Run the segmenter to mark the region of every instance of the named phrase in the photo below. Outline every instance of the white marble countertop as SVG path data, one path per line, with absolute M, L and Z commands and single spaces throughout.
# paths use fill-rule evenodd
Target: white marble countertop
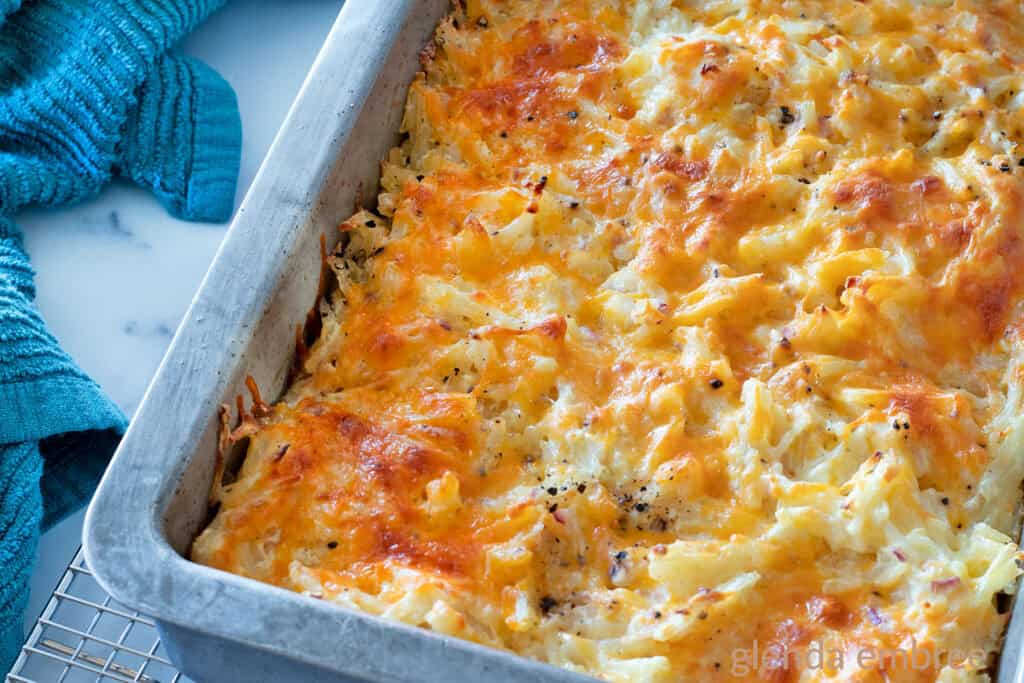
M 151 195 L 127 183 L 117 181 L 95 199 L 68 209 L 28 212 L 18 217 L 32 262 L 37 271 L 37 303 L 52 332 L 86 372 L 90 373 L 129 416 L 134 412 L 225 233 L 226 225 L 186 223 L 169 217 Z M 343 0 L 232 0 L 181 45 L 183 51 L 208 62 L 234 86 L 242 114 L 244 142 L 236 206 L 243 197 L 340 8 Z M 26 629 L 32 625 L 80 543 L 83 510 L 43 535 L 26 618 Z

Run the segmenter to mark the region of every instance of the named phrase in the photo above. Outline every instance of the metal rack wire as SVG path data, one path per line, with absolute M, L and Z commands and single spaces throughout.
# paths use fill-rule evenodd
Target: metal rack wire
M 103 591 L 86 566 L 83 551 L 79 549 L 34 627 L 13 668 L 6 678 L 7 683 L 74 683 L 116 681 L 124 683 L 192 683 L 169 662 L 153 622 L 138 612 L 119 604 Z

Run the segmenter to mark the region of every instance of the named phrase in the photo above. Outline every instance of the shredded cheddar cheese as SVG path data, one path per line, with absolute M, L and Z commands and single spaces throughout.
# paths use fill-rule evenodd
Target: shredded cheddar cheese
M 752 680 L 967 681 L 990 677 L 1007 618 L 1001 606 L 1020 572 L 1016 545 L 1024 468 L 1024 22 L 1020 3 L 1001 0 L 635 0 L 469 0 L 441 24 L 407 96 L 404 143 L 386 159 L 377 209 L 350 217 L 330 263 L 339 283 L 324 301 L 323 331 L 283 400 L 252 417 L 233 437 L 250 443 L 236 480 L 213 485 L 220 511 L 192 547 L 194 560 L 350 607 L 517 653 L 610 681 Z M 735 664 L 756 645 L 846 654 L 816 667 L 786 656 Z M 855 658 L 866 649 L 931 653 L 927 667 L 890 659 Z

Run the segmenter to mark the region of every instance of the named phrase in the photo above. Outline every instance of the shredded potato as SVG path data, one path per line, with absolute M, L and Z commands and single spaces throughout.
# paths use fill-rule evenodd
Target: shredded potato
M 468 0 L 443 22 L 407 97 L 404 142 L 385 161 L 377 213 L 361 212 L 342 224 L 343 241 L 330 260 L 340 285 L 325 301 L 323 332 L 284 399 L 248 423 L 249 452 L 235 482 L 215 486 L 220 511 L 192 548 L 196 561 L 327 600 L 613 681 L 747 680 L 988 680 L 1007 620 L 997 607 L 1019 575 L 1017 537 L 1024 469 L 1024 167 L 1024 18 L 1020 4 L 1003 0 L 864 1 L 730 0 Z M 825 648 L 825 662 L 749 655 L 772 644 L 796 651 Z M 928 654 L 930 661 L 862 658 L 864 650 Z

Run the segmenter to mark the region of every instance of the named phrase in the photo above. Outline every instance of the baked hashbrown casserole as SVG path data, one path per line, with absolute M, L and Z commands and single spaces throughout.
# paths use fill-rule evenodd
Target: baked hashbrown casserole
M 407 98 L 404 142 L 385 162 L 377 213 L 361 212 L 342 224 L 342 244 L 329 260 L 339 284 L 323 302 L 323 331 L 281 403 L 257 408 L 230 437 L 250 442 L 238 478 L 212 492 L 220 511 L 192 547 L 196 561 L 343 605 L 616 681 L 748 680 L 982 680 L 991 675 L 1018 569 L 1017 533 L 1024 465 L 1024 216 L 1024 12 L 1019 2 L 970 0 L 709 0 L 469 0 L 440 25 Z M 772 645 L 825 651 L 825 662 L 757 655 L 737 670 L 737 654 Z M 887 650 L 930 654 L 927 666 L 883 657 Z M 864 663 L 850 656 L 865 649 L 884 653 Z

